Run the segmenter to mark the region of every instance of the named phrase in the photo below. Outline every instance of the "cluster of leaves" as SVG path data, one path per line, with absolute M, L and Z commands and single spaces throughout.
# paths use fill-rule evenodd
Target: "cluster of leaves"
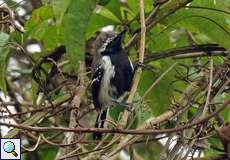
M 0 32 L 1 47 L 0 50 L 0 87 L 3 93 L 7 96 L 7 86 L 6 79 L 12 81 L 12 77 L 7 76 L 7 66 L 9 57 L 14 56 L 10 50 L 9 42 L 17 42 L 20 46 L 25 46 L 34 40 L 41 45 L 42 51 L 31 55 L 33 60 L 27 68 L 20 68 L 26 71 L 29 69 L 29 78 L 33 77 L 32 71 L 41 58 L 49 54 L 59 46 L 64 45 L 66 49 L 66 56 L 62 60 L 63 63 L 66 59 L 68 62 L 62 69 L 68 73 L 75 72 L 79 69 L 79 61 L 85 61 L 85 48 L 87 41 L 93 37 L 104 27 L 112 24 L 117 32 L 124 27 L 128 28 L 128 32 L 126 36 L 125 43 L 131 38 L 133 33 L 140 28 L 139 19 L 139 0 L 126 0 L 126 2 L 121 2 L 117 0 L 50 0 L 43 5 L 36 9 L 32 10 L 30 17 L 25 23 L 25 33 L 20 33 L 16 31 L 9 33 Z M 230 34 L 229 30 L 230 22 L 230 16 L 228 11 L 230 6 L 230 0 L 194 0 L 188 5 L 169 15 L 165 18 L 163 18 L 174 6 L 178 5 L 178 0 L 172 0 L 162 5 L 155 18 L 158 23 L 151 28 L 147 33 L 146 42 L 146 54 L 150 55 L 154 53 L 178 47 L 191 45 L 191 40 L 188 35 L 192 34 L 193 43 L 199 44 L 216 43 L 230 51 Z M 181 95 L 174 92 L 175 90 L 183 92 L 188 84 L 178 80 L 176 76 L 179 72 L 184 74 L 188 71 L 181 66 L 167 74 L 148 95 L 146 99 L 145 104 L 150 112 L 143 111 L 136 105 L 137 118 L 135 120 L 134 128 L 138 128 L 143 121 L 159 115 L 168 110 L 173 102 L 177 102 Z M 144 70 L 134 102 L 139 101 L 141 97 L 155 80 L 166 70 L 173 64 L 175 60 L 169 59 L 164 59 L 159 61 L 154 61 L 149 63 L 151 70 Z M 32 101 L 38 100 L 39 85 L 32 80 L 30 81 L 32 92 L 27 93 Z M 156 153 L 154 158 L 158 159 L 156 151 L 161 151 L 162 145 L 158 143 L 153 144 L 155 150 L 151 150 L 151 145 L 148 146 L 145 155 L 145 159 L 153 159 L 148 154 Z M 154 7 L 153 0 L 144 0 L 146 18 Z M 110 111 L 112 119 L 117 120 L 122 107 L 115 107 Z M 134 62 L 140 45 L 136 44 L 131 49 L 129 55 Z M 178 60 L 181 64 L 189 66 L 194 63 L 191 59 Z M 228 109 L 221 115 L 225 120 L 229 121 L 230 110 Z M 218 57 L 214 59 L 214 64 L 222 65 L 224 60 Z M 197 109 L 194 104 L 188 114 L 192 117 Z M 208 62 L 208 57 L 200 59 L 201 64 Z M 211 142 L 214 146 L 219 144 L 218 140 L 211 139 Z M 221 95 L 217 98 L 221 100 L 230 96 L 228 95 Z M 16 5 L 12 5 L 12 1 L 5 1 L 14 9 Z M 47 72 L 52 68 L 49 65 L 44 67 Z M 189 75 L 196 70 L 193 68 L 189 70 Z M 41 153 L 52 153 L 49 151 L 41 150 Z M 141 147 L 137 147 L 138 154 L 144 154 L 139 151 Z M 58 97 L 51 94 L 52 100 Z M 60 95 L 66 94 L 64 90 Z M 197 78 L 195 73 L 192 78 Z M 10 87 L 15 86 L 11 82 Z M 189 119 L 186 114 L 185 120 Z M 203 103 L 204 99 L 198 102 Z M 44 116 L 40 114 L 40 119 Z M 57 153 L 52 152 L 53 156 Z M 204 153 L 211 154 L 208 151 Z M 27 124 L 32 126 L 32 123 Z M 24 86 L 19 87 L 24 88 Z

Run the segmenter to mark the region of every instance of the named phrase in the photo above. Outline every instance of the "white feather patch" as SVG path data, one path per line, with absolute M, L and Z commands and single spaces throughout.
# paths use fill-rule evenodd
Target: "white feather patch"
M 114 36 L 107 39 L 106 40 L 104 44 L 103 42 L 103 44 L 99 50 L 97 51 L 100 53 L 105 51 L 108 44 L 113 41 L 116 36 L 115 34 Z
M 114 89 L 111 85 L 110 82 L 112 77 L 113 78 L 115 75 L 115 71 L 114 67 L 111 62 L 111 60 L 109 56 L 103 56 L 102 59 L 102 63 L 104 70 L 103 78 L 102 78 L 100 91 L 99 96 L 100 101 L 103 103 L 103 106 L 107 106 L 111 105 L 112 101 L 111 100 L 112 98 L 110 94 L 113 93 Z
M 129 57 L 128 58 L 129 62 L 132 69 L 133 72 L 134 70 L 133 64 Z

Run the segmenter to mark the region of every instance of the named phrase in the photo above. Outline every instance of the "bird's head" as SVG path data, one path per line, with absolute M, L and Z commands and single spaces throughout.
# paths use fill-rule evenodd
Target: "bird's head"
M 120 33 L 105 40 L 104 44 L 102 46 L 99 50 L 100 53 L 103 54 L 111 54 L 115 53 L 120 50 L 122 49 L 122 42 L 125 34 L 125 30 Z

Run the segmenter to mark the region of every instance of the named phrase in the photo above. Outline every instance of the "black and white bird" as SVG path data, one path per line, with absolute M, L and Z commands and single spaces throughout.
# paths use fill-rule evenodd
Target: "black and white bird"
M 92 95 L 94 106 L 99 113 L 95 125 L 96 128 L 104 128 L 104 123 L 106 119 L 107 111 L 108 107 L 117 102 L 118 98 L 120 98 L 125 92 L 130 90 L 132 82 L 133 74 L 134 70 L 133 65 L 128 56 L 127 51 L 122 48 L 122 43 L 125 32 L 124 30 L 119 34 L 114 36 L 107 39 L 102 46 L 97 52 L 93 59 L 92 68 L 92 81 L 91 85 L 92 89 Z M 101 139 L 101 133 L 94 133 L 94 139 Z

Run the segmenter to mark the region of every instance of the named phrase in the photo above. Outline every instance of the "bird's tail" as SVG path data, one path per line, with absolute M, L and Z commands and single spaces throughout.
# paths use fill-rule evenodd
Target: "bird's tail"
M 107 109 L 102 110 L 99 114 L 98 114 L 95 125 L 95 128 L 104 128 L 104 124 L 106 119 L 107 113 Z M 93 135 L 93 139 L 98 140 L 100 140 L 102 137 L 102 133 L 95 132 Z

